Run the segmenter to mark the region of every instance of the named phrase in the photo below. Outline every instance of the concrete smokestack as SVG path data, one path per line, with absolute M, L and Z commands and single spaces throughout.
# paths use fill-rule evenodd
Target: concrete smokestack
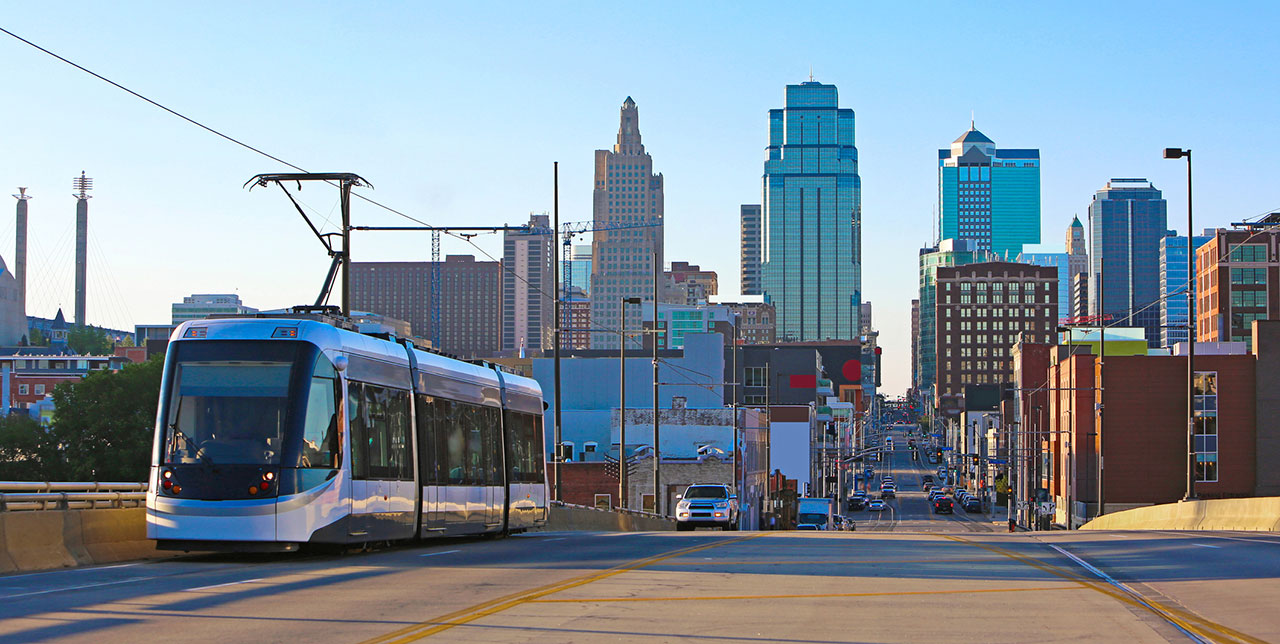
M 19 303 L 19 307 L 25 317 L 26 313 L 26 284 L 27 250 L 28 208 L 27 202 L 32 198 L 25 193 L 26 187 L 19 187 L 20 193 L 14 196 L 18 201 L 16 209 L 16 241 L 14 274 L 17 282 Z
M 86 177 L 83 170 L 81 176 L 73 179 L 73 188 L 77 190 L 76 223 L 75 307 L 74 320 L 76 325 L 86 325 L 87 259 L 88 201 L 91 196 L 86 193 L 92 189 L 92 179 Z

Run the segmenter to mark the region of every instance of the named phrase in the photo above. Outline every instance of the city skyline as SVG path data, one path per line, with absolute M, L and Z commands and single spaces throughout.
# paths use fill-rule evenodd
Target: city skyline
M 401 27 L 426 10 L 375 10 L 333 20 L 321 5 L 314 12 L 274 6 L 248 25 L 235 9 L 198 8 L 176 16 L 138 8 L 84 8 L 75 24 L 56 19 L 46 8 L 17 7 L 6 28 L 224 132 L 309 169 L 358 171 L 379 189 L 362 193 L 432 224 L 522 223 L 530 212 L 551 211 L 551 162 L 561 161 L 561 220 L 589 220 L 591 151 L 616 129 L 616 104 L 629 94 L 646 108 L 646 142 L 659 153 L 669 214 L 666 254 L 718 271 L 726 296 L 737 291 L 738 205 L 757 202 L 765 136 L 759 124 L 785 84 L 801 82 L 812 63 L 817 80 L 841 87 L 843 105 L 858 113 L 866 255 L 863 299 L 876 304 L 889 393 L 907 388 L 909 343 L 905 328 L 917 276 L 916 251 L 931 240 L 938 142 L 952 140 L 973 112 L 995 139 L 1042 150 L 1042 239 L 1054 239 L 1107 177 L 1146 176 L 1163 189 L 1171 214 L 1186 210 L 1183 169 L 1159 159 L 1160 148 L 1173 145 L 1196 149 L 1196 227 L 1222 226 L 1275 208 L 1270 196 L 1239 186 L 1265 185 L 1276 164 L 1260 141 L 1275 140 L 1278 126 L 1260 111 L 1276 97 L 1266 66 L 1276 49 L 1262 26 L 1274 23 L 1274 8 L 1248 5 L 1228 15 L 1190 5 L 1161 6 L 1142 33 L 1088 19 L 1087 13 L 1036 7 L 1018 15 L 946 8 L 846 9 L 820 19 L 788 16 L 775 23 L 754 10 L 673 9 L 658 17 L 593 8 L 555 17 L 562 27 L 583 34 L 576 42 L 529 39 L 530 27 L 552 20 L 518 8 L 497 16 L 484 8 L 419 18 L 424 32 Z M 328 259 L 279 193 L 240 190 L 248 175 L 286 169 L 172 117 L 10 38 L 4 51 L 24 70 L 19 100 L 0 109 L 13 128 L 0 175 L 31 193 L 28 314 L 46 316 L 72 306 L 70 241 L 75 218 L 68 180 L 83 170 L 97 180 L 90 233 L 89 322 L 119 328 L 165 321 L 170 303 L 194 292 L 239 293 L 248 305 L 266 309 L 313 300 Z M 957 24 L 981 25 L 995 35 L 1039 39 L 1033 56 L 1002 60 L 985 84 L 941 75 L 919 44 L 940 41 Z M 780 29 L 832 34 L 856 24 L 864 61 L 815 36 L 782 56 L 751 53 L 753 39 Z M 353 248 L 356 261 L 426 261 L 425 235 L 357 235 Z M 635 74 L 604 74 L 614 62 L 582 58 L 613 40 L 650 58 Z M 408 223 L 357 200 L 355 219 L 373 225 Z M 302 200 L 325 220 L 337 195 L 310 189 Z M 288 52 L 271 43 L 285 24 L 307 37 Z M 13 228 L 0 224 L 0 255 L 12 266 Z M 1126 92 L 1103 105 L 1080 97 L 1120 87 Z M 466 243 L 447 239 L 444 254 L 481 254 Z M 475 240 L 490 255 L 501 257 L 500 235 Z M 1111 42 L 1123 32 L 1127 45 L 1094 53 L 1089 43 Z M 397 58 L 426 61 L 407 80 Z M 636 25 L 627 36 L 607 28 L 621 19 Z M 475 182 L 499 174 L 501 192 Z M 201 236 L 199 243 L 172 241 L 174 233 Z M 1124 67 L 1143 69 L 1143 74 L 1098 73 Z M 330 36 L 350 44 L 335 53 Z M 581 87 L 584 76 L 604 80 Z

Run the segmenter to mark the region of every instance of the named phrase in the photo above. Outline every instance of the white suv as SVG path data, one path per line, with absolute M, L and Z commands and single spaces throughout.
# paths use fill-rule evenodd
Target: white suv
M 692 530 L 699 526 L 720 527 L 724 530 L 738 530 L 738 512 L 737 499 L 727 485 L 690 485 L 678 502 L 675 513 L 678 531 Z

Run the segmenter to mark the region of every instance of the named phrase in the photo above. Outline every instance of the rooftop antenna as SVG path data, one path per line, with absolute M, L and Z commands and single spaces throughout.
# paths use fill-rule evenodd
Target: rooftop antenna
M 86 193 L 93 189 L 93 179 L 86 176 L 83 170 L 80 177 L 73 177 L 73 190 L 77 190 L 79 194 L 72 194 L 75 198 L 83 200 L 92 197 Z
M 971 109 L 971 130 L 975 129 L 975 111 Z
M 810 82 L 814 82 L 814 78 L 812 66 L 811 64 L 809 67 L 809 80 Z

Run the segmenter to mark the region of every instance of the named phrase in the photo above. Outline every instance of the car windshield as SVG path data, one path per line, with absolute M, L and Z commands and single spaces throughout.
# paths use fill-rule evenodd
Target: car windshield
M 685 499 L 726 499 L 728 496 L 726 489 L 718 486 L 695 486 L 688 488 L 685 494 Z

